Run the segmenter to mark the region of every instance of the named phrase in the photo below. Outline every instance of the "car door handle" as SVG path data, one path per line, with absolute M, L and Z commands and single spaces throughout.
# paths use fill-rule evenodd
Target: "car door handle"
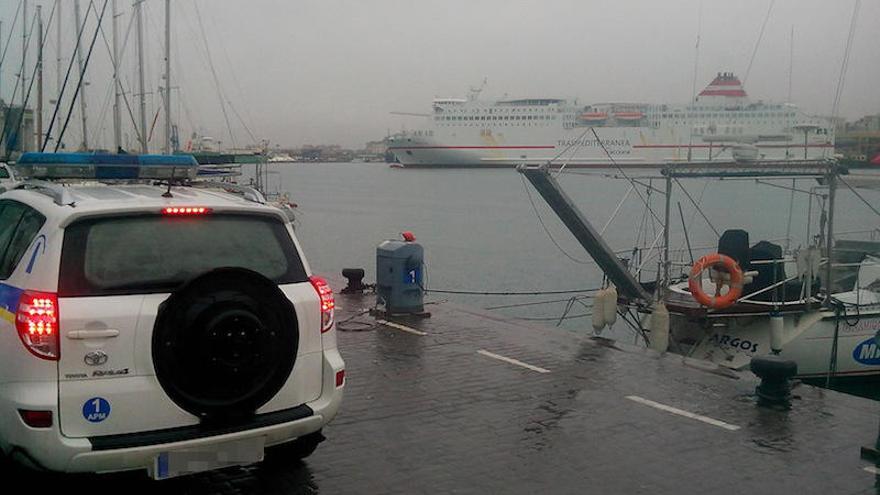
M 110 338 L 119 336 L 119 331 L 115 329 L 102 329 L 100 330 L 74 330 L 67 333 L 67 338 L 75 340 Z

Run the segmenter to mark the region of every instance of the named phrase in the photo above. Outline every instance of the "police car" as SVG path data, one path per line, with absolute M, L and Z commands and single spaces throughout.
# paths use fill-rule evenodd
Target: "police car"
M 24 180 L 0 198 L 0 455 L 35 468 L 66 472 L 106 472 L 144 469 L 155 479 L 261 461 L 267 448 L 280 456 L 305 457 L 322 441 L 321 430 L 337 413 L 344 389 L 344 363 L 336 348 L 333 293 L 323 278 L 312 275 L 285 213 L 267 204 L 258 191 L 229 184 L 199 184 L 193 157 L 25 153 L 16 166 Z

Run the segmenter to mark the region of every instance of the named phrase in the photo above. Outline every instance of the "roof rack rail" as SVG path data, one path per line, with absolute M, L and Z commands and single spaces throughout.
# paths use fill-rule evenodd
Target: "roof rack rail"
M 226 182 L 197 180 L 190 182 L 189 185 L 195 187 L 219 189 L 232 193 L 241 195 L 245 200 L 261 204 L 266 204 L 267 202 L 263 194 L 256 188 L 249 186 Z
M 42 180 L 30 179 L 16 184 L 14 190 L 32 190 L 50 197 L 54 200 L 55 204 L 62 206 L 72 206 L 75 202 L 73 196 L 68 188 L 61 184 Z

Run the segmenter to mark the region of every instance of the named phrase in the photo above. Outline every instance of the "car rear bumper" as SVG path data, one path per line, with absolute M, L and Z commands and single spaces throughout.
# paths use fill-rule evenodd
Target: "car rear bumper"
M 199 425 L 130 434 L 83 438 L 70 438 L 62 435 L 56 421 L 51 428 L 39 429 L 27 427 L 17 413 L 5 415 L 0 433 L 4 437 L 2 448 L 14 458 L 47 470 L 67 472 L 108 472 L 143 469 L 153 470 L 155 460 L 161 453 L 185 449 L 206 449 L 248 438 L 263 437 L 265 447 L 283 443 L 319 430 L 335 417 L 342 400 L 344 385 L 336 387 L 335 374 L 344 368 L 344 362 L 336 349 L 324 351 L 321 395 L 315 400 L 293 408 L 257 415 L 246 423 L 207 429 Z M 11 413 L 19 409 L 52 410 L 57 419 L 57 386 L 53 383 L 40 387 L 40 393 L 34 394 L 35 383 L 6 387 L 9 396 L 0 397 L 0 408 Z

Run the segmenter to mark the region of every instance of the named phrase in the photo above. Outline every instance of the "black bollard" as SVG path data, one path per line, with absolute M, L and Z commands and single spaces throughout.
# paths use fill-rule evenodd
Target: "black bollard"
M 777 355 L 753 357 L 750 366 L 751 371 L 762 380 L 756 388 L 759 406 L 772 407 L 781 407 L 787 409 L 791 407 L 791 385 L 790 381 L 797 373 L 797 362 L 785 359 Z
M 357 293 L 361 293 L 368 288 L 362 282 L 365 275 L 364 269 L 360 268 L 346 268 L 342 270 L 342 274 L 347 280 L 347 286 L 340 291 L 344 294 Z

